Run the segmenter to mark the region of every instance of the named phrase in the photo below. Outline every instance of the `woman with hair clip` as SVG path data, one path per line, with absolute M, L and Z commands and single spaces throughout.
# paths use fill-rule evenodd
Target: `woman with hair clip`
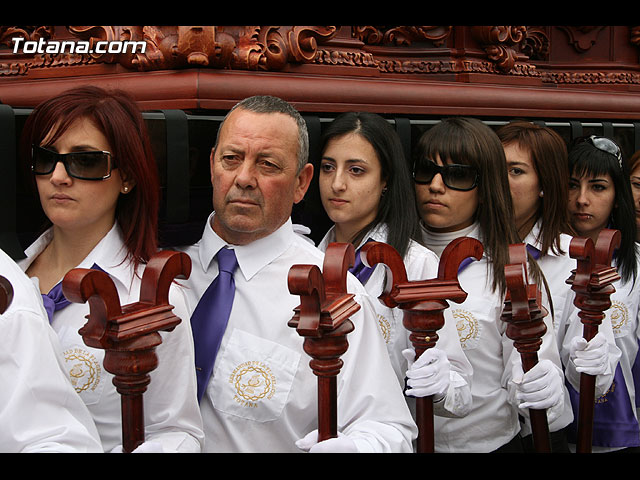
M 573 292 L 566 281 L 575 267 L 575 261 L 568 256 L 571 235 L 566 234 L 571 231 L 567 208 L 568 186 L 567 148 L 564 141 L 554 130 L 525 121 L 517 120 L 498 128 L 496 132 L 504 148 L 509 184 L 514 211 L 514 219 L 519 237 L 536 260 L 544 275 L 543 280 L 548 288 L 542 290 L 543 295 L 551 292 L 551 296 L 547 301 L 551 310 L 545 318 L 546 327 L 556 332 L 565 307 L 572 309 Z M 549 425 L 552 452 L 569 452 L 565 428 L 572 422 L 573 415 L 567 391 L 565 394 L 565 409 L 556 420 Z M 526 451 L 531 451 L 533 447 L 529 422 L 525 421 L 521 433 Z
M 520 243 L 514 219 L 504 150 L 496 134 L 479 120 L 471 118 L 448 118 L 423 133 L 415 149 L 414 179 L 418 208 L 422 221 L 424 244 L 438 254 L 455 238 L 467 236 L 479 239 L 485 248 L 482 260 L 471 262 L 459 271 L 460 286 L 468 293 L 466 301 L 451 307 L 463 348 L 473 368 L 472 389 L 472 409 L 466 417 L 453 419 L 436 418 L 436 427 L 442 450 L 453 452 L 518 452 L 523 450 L 518 415 L 528 415 L 528 408 L 545 409 L 551 424 L 564 410 L 563 374 L 552 330 L 547 330 L 538 353 L 539 362 L 524 375 L 520 356 L 505 333 L 506 326 L 500 318 L 506 291 L 505 267 L 509 262 L 508 245 Z M 529 255 L 529 279 L 542 287 L 541 273 L 535 260 Z
M 104 270 L 115 283 L 122 305 L 138 301 L 144 265 L 157 250 L 157 221 L 160 189 L 156 165 L 144 121 L 134 101 L 122 91 L 109 92 L 95 87 L 81 87 L 56 96 L 38 105 L 27 119 L 22 136 L 25 164 L 30 167 L 35 188 L 49 227 L 26 251 L 27 258 L 20 262 L 21 268 L 38 284 L 53 327 L 61 340 L 66 367 L 77 391 L 91 412 L 106 452 L 121 452 L 122 438 L 120 397 L 112 382 L 113 375 L 103 369 L 104 350 L 86 346 L 78 331 L 86 322 L 89 304 L 69 303 L 61 293 L 61 280 L 72 268 L 92 268 Z M 144 419 L 146 440 L 136 452 L 200 452 L 203 442 L 202 424 L 196 397 L 193 344 L 184 297 L 180 288 L 173 286 L 170 290 L 170 303 L 175 306 L 174 313 L 183 320 L 172 332 L 162 332 L 162 342 L 156 349 L 160 365 L 150 374 L 151 382 L 144 396 Z
M 437 256 L 419 243 L 419 226 L 408 165 L 399 138 L 391 125 L 379 115 L 363 112 L 350 112 L 338 116 L 327 128 L 323 135 L 319 175 L 319 190 L 323 207 L 334 224 L 318 246 L 323 252 L 330 242 L 351 242 L 358 252 L 367 241 L 384 242 L 394 247 L 403 259 L 409 280 L 424 280 L 437 276 L 439 260 Z M 434 411 L 437 415 L 464 416 L 470 407 L 469 379 L 471 368 L 460 346 L 452 319 L 445 320 L 445 325 L 439 333 L 439 340 L 435 347 L 427 350 L 414 362 L 415 352 L 408 338 L 409 333 L 402 324 L 403 312 L 397 308 L 388 308 L 380 302 L 374 301 L 380 326 L 392 364 L 403 387 L 407 378 L 407 395 L 413 397 L 434 395 Z M 356 253 L 356 264 L 352 271 L 374 299 L 382 293 L 385 282 L 385 269 L 383 265 L 367 268 Z
M 614 253 L 613 260 L 621 279 L 613 283 L 616 292 L 611 295 L 612 307 L 606 312 L 606 319 L 610 320 L 616 345 L 622 353 L 614 375 L 613 383 L 606 393 L 597 398 L 595 403 L 592 452 L 620 450 L 635 452 L 640 451 L 640 431 L 635 406 L 636 394 L 632 372 L 632 366 L 638 353 L 638 337 L 640 302 L 636 284 L 639 258 L 634 203 L 629 178 L 620 147 L 613 141 L 605 137 L 591 136 L 577 140 L 569 151 L 568 160 L 570 174 L 568 207 L 571 224 L 578 235 L 596 240 L 601 230 L 606 228 L 617 229 L 621 234 L 621 245 Z M 579 393 L 570 386 L 574 413 L 577 413 Z M 575 422 L 570 432 L 570 442 L 575 442 Z

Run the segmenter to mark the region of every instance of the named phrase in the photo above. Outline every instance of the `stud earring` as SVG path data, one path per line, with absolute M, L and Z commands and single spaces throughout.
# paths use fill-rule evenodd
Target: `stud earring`
M 125 185 L 123 189 L 124 193 L 127 193 L 129 189 L 130 188 L 126 186 Z
M 544 197 L 544 193 L 545 192 L 541 191 L 540 190 L 539 197 Z

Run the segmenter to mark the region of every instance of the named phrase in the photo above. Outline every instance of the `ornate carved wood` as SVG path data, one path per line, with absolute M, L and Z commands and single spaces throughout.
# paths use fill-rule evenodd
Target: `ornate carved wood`
M 596 335 L 607 310 L 611 307 L 610 295 L 616 291 L 612 283 L 620 278 L 616 268 L 611 266 L 614 250 L 620 246 L 621 237 L 619 230 L 603 229 L 600 233 L 595 243 L 589 238 L 574 237 L 571 241 L 569 255 L 577 260 L 577 266 L 567 281 L 575 293 L 574 305 L 579 309 L 578 315 L 583 325 L 583 336 L 588 342 Z M 595 394 L 595 376 L 582 373 L 580 377 L 580 394 L 578 418 L 578 437 L 576 447 L 578 453 L 591 453 Z
M 548 313 L 541 303 L 541 293 L 536 284 L 529 284 L 527 270 L 527 252 L 524 244 L 518 244 L 509 246 L 510 263 L 504 267 L 507 286 L 504 309 L 501 318 L 507 324 L 506 333 L 507 337 L 513 340 L 515 348 L 521 355 L 523 371 L 527 372 L 538 363 L 538 351 L 542 343 L 542 338 L 547 329 L 543 319 Z M 551 446 L 548 424 L 545 410 L 530 409 L 529 411 L 535 450 L 540 453 L 551 453 Z
M 470 257 L 480 259 L 483 252 L 482 244 L 475 239 L 463 237 L 452 241 L 442 253 L 437 277 L 429 280 L 408 281 L 403 259 L 395 249 L 388 244 L 377 242 L 370 242 L 364 245 L 361 251 L 361 257 L 366 266 L 374 266 L 379 263 L 385 265 L 387 272 L 387 282 L 379 300 L 391 308 L 397 307 L 403 310 L 403 326 L 411 332 L 409 337 L 416 352 L 416 359 L 427 349 L 435 346 L 438 339 L 438 330 L 444 326 L 444 310 L 449 307 L 448 300 L 460 303 L 466 299 L 467 295 L 457 281 L 458 270 L 462 261 Z M 419 430 L 417 445 L 417 453 L 433 453 L 434 446 L 433 397 L 416 398 L 416 420 Z
M 2 314 L 7 310 L 11 303 L 13 298 L 13 288 L 9 280 L 2 276 L 0 276 L 0 314 Z
M 169 287 L 175 278 L 188 278 L 191 271 L 191 261 L 188 255 L 181 252 L 161 251 L 149 260 L 143 273 L 139 301 L 122 306 L 114 283 L 106 272 L 89 269 L 74 269 L 67 273 L 63 281 L 63 292 L 70 301 L 78 303 L 89 302 L 90 310 L 87 323 L 78 331 L 88 346 L 105 350 L 104 368 L 114 375 L 113 382 L 121 396 L 123 452 L 130 453 L 144 441 L 143 395 L 150 382 L 149 373 L 157 368 L 158 360 L 155 350 L 162 341 L 159 331 L 172 331 L 182 320 L 172 313 L 173 306 L 169 304 Z
M 347 293 L 346 279 L 348 270 L 354 263 L 354 250 L 352 244 L 340 243 L 331 243 L 326 249 L 322 273 L 316 265 L 295 265 L 289 270 L 288 281 L 289 290 L 291 294 L 300 296 L 300 305 L 294 309 L 294 315 L 288 323 L 290 327 L 295 328 L 300 336 L 304 337 L 303 349 L 311 358 L 309 364 L 318 381 L 318 442 L 337 437 L 337 395 L 336 378 L 342 368 L 343 362 L 340 357 L 348 350 L 347 336 L 354 328 L 353 323 L 348 319 L 362 307 L 354 300 L 354 295 Z
M 88 82 L 105 86 L 117 85 L 132 92 L 145 109 L 173 108 L 227 109 L 242 98 L 257 93 L 272 93 L 292 102 L 300 111 L 333 112 L 363 110 L 403 114 L 516 116 L 637 119 L 638 103 L 635 92 L 640 87 L 638 27 L 622 26 L 223 26 L 0 26 L 0 101 L 18 107 L 27 107 L 68 88 Z M 26 42 L 59 41 L 87 42 L 93 48 L 100 42 L 129 41 L 145 45 L 145 51 L 42 53 L 15 49 L 14 37 Z

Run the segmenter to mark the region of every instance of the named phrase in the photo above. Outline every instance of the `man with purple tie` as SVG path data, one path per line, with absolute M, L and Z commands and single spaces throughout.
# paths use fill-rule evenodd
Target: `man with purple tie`
M 313 175 L 313 166 L 308 162 L 308 136 L 304 120 L 289 104 L 275 97 L 259 96 L 244 100 L 231 110 L 220 127 L 210 160 L 214 211 L 209 217 L 201 241 L 185 249 L 193 261 L 193 271 L 187 282 L 195 347 L 199 397 L 205 432 L 205 452 L 410 452 L 417 431 L 390 363 L 373 313 L 372 300 L 354 276 L 348 275 L 347 287 L 362 307 L 351 319 L 356 329 L 348 336 L 349 348 L 341 358 L 345 363 L 337 379 L 338 437 L 317 443 L 317 379 L 309 367 L 309 358 L 302 349 L 303 338 L 287 324 L 301 298 L 288 292 L 287 274 L 294 264 L 312 264 L 322 268 L 323 254 L 294 231 L 290 217 L 293 205 L 303 199 Z

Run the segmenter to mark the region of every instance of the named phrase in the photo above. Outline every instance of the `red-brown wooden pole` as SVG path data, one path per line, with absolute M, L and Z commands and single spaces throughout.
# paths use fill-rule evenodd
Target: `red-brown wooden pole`
M 611 266 L 614 250 L 620 246 L 621 236 L 619 230 L 604 229 L 600 233 L 595 244 L 588 238 L 575 237 L 571 240 L 569 253 L 571 257 L 577 259 L 577 266 L 575 270 L 567 281 L 576 294 L 573 302 L 579 310 L 578 314 L 583 325 L 583 338 L 589 342 L 598 332 L 599 326 L 606 315 L 603 313 L 611 307 L 610 295 L 616 291 L 612 283 L 620 278 L 615 267 Z M 595 376 L 583 373 L 580 377 L 580 391 L 578 419 L 578 428 L 576 448 L 576 453 L 590 453 L 592 449 L 592 444 L 595 392 Z
M 505 299 L 505 305 L 501 319 L 507 323 L 506 336 L 514 341 L 514 346 L 521 356 L 522 366 L 525 373 L 535 366 L 539 362 L 537 353 L 542 343 L 542 338 L 547 329 L 543 320 L 548 312 L 541 305 L 541 293 L 536 284 L 528 284 L 526 247 L 523 243 L 509 246 L 510 264 L 505 266 L 505 274 L 507 286 L 507 293 Z M 546 410 L 536 409 L 529 409 L 530 418 L 535 450 L 540 453 L 551 453 L 551 445 Z
M 104 368 L 114 375 L 113 382 L 121 396 L 123 452 L 129 453 L 144 442 L 144 426 L 143 395 L 150 382 L 149 373 L 157 367 L 158 361 L 155 349 L 162 341 L 159 331 L 172 331 L 182 320 L 171 313 L 173 306 L 168 303 L 169 288 L 175 277 L 188 278 L 191 271 L 191 260 L 187 254 L 179 252 L 160 251 L 147 263 L 141 282 L 140 301 L 121 307 L 117 290 L 111 278 L 104 271 L 89 269 L 72 269 L 63 280 L 63 292 L 70 301 L 78 303 L 89 302 L 90 310 L 87 323 L 78 331 L 88 346 L 105 349 Z
M 11 303 L 13 298 L 13 288 L 9 280 L 4 277 L 0 276 L 0 314 L 4 313 L 7 310 Z
M 301 304 L 294 309 L 294 317 L 288 322 L 288 326 L 296 329 L 299 335 L 304 336 L 303 349 L 311 358 L 309 364 L 318 381 L 318 442 L 337 437 L 337 394 L 336 379 L 344 362 L 340 358 L 348 349 L 347 335 L 355 328 L 349 318 L 359 310 L 360 306 L 354 299 L 354 294 L 347 294 L 346 279 L 348 270 L 354 261 L 354 250 L 352 244 L 342 243 L 332 243 L 326 249 L 322 273 L 316 265 L 295 265 L 290 269 L 288 277 L 289 293 L 300 296 Z
M 403 260 L 397 251 L 388 244 L 377 242 L 369 242 L 361 249 L 361 259 L 366 265 L 371 267 L 379 263 L 384 264 L 387 270 L 387 282 L 380 299 L 383 303 L 391 308 L 398 307 L 403 310 L 403 326 L 411 332 L 409 337 L 416 353 L 416 360 L 426 350 L 435 346 L 438 339 L 438 330 L 444 326 L 444 310 L 449 306 L 447 299 L 459 303 L 465 300 L 467 295 L 461 288 L 457 280 L 458 270 L 463 260 L 472 256 L 478 260 L 482 257 L 483 247 L 479 241 L 471 238 L 463 237 L 451 242 L 442 253 L 437 277 L 429 280 L 408 281 Z M 417 442 L 417 453 L 431 453 L 435 450 L 433 407 L 433 396 L 416 398 L 416 421 L 419 431 Z

